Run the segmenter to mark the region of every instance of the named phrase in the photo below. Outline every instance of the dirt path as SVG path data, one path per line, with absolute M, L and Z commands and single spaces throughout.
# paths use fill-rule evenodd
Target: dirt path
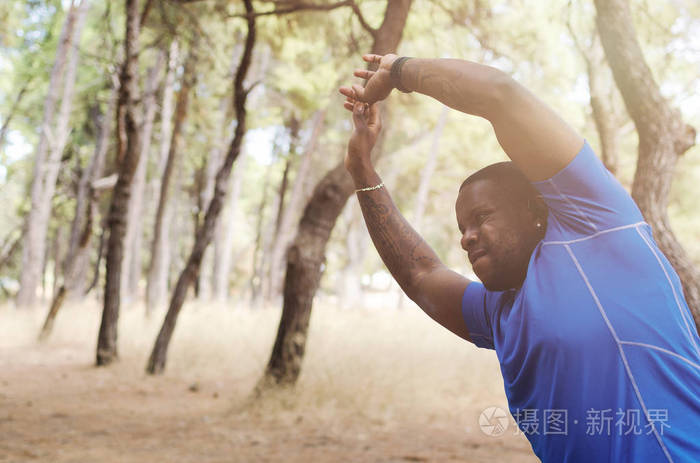
M 461 461 L 476 462 L 508 461 L 516 463 L 537 461 L 523 436 L 489 438 L 476 429 L 466 430 L 440 423 L 436 417 L 428 422 L 402 423 L 345 414 L 301 412 L 293 407 L 242 406 L 242 398 L 234 384 L 218 383 L 189 384 L 181 378 L 165 377 L 150 378 L 135 373 L 133 366 L 122 364 L 100 369 L 92 367 L 86 355 L 69 346 L 51 348 L 38 346 L 0 349 L 0 461 L 93 462 L 338 462 L 342 461 L 385 462 Z

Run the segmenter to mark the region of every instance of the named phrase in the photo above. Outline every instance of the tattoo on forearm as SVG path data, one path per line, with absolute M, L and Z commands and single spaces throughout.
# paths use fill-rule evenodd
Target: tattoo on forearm
M 386 191 L 378 191 L 358 196 L 359 200 L 370 235 L 383 261 L 393 276 L 402 287 L 411 284 L 417 270 L 431 268 L 440 265 L 440 261 L 433 251 L 422 238 L 401 215 Z

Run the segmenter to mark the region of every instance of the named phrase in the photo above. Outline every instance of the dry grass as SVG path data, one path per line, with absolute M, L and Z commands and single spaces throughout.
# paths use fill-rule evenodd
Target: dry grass
M 444 330 L 413 306 L 401 310 L 360 309 L 343 311 L 322 302 L 316 305 L 312 318 L 302 376 L 295 389 L 271 395 L 260 401 L 250 401 L 250 393 L 263 372 L 275 335 L 280 314 L 278 309 L 254 310 L 213 304 L 189 303 L 183 309 L 170 347 L 166 374 L 158 379 L 145 376 L 144 367 L 163 314 L 145 320 L 142 306 L 129 307 L 122 311 L 119 328 L 120 363 L 105 369 L 92 369 L 100 311 L 99 302 L 87 302 L 66 308 L 58 317 L 53 334 L 47 344 L 37 345 L 35 339 L 44 314 L 41 310 L 20 312 L 8 306 L 0 307 L 0 352 L 8 371 L 27 376 L 34 376 L 33 391 L 50 401 L 53 393 L 51 384 L 41 384 L 41 371 L 50 369 L 60 378 L 67 372 L 82 383 L 68 385 L 65 394 L 88 388 L 95 381 L 105 388 L 104 401 L 109 404 L 111 394 L 134 394 L 128 405 L 116 405 L 121 398 L 115 398 L 115 407 L 139 406 L 138 394 L 162 396 L 163 406 L 196 396 L 186 388 L 196 382 L 203 409 L 220 411 L 221 430 L 235 428 L 237 422 L 256 422 L 259 429 L 283 429 L 298 424 L 303 417 L 314 429 L 323 428 L 342 436 L 349 429 L 364 429 L 390 433 L 392 429 L 451 429 L 455 436 L 470 436 L 480 440 L 477 421 L 480 411 L 491 405 L 507 406 L 497 359 L 494 352 L 479 349 Z M 516 437 L 515 447 L 521 455 L 528 455 L 527 442 Z M 265 441 L 265 432 L 261 431 L 253 441 Z M 77 398 L 74 407 L 90 407 Z M 193 408 L 189 416 L 204 412 Z M 241 440 L 240 433 L 226 439 Z M 2 458 L 2 440 L 0 436 L 0 462 Z M 152 398 L 149 407 L 158 407 Z

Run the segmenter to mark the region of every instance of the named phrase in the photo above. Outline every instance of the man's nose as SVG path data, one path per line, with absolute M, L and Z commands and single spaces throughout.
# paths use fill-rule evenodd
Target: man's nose
M 474 227 L 470 227 L 465 230 L 462 236 L 461 241 L 461 247 L 466 251 L 476 242 L 478 237 L 477 231 Z

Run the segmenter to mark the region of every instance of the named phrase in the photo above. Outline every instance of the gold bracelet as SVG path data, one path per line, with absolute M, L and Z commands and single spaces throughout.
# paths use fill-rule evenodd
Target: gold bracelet
M 375 186 L 358 189 L 355 190 L 356 194 L 358 192 L 371 191 L 379 189 L 383 187 L 384 185 L 383 181 L 382 183 L 379 184 Z

